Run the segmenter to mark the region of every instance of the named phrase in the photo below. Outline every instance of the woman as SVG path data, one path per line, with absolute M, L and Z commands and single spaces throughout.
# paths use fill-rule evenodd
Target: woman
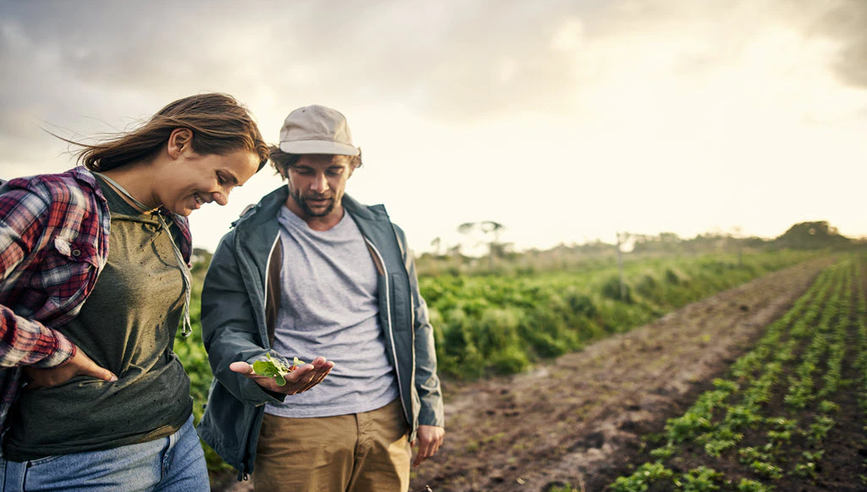
M 84 146 L 77 156 L 83 165 L 63 173 L 12 179 L 0 188 L 0 353 L 3 430 L 0 491 L 138 490 L 209 491 L 206 464 L 193 426 L 189 379 L 171 348 L 179 324 L 189 333 L 190 260 L 191 242 L 186 216 L 207 202 L 225 205 L 230 191 L 253 176 L 267 161 L 269 151 L 250 113 L 227 94 L 199 94 L 170 103 L 139 128 L 107 142 Z

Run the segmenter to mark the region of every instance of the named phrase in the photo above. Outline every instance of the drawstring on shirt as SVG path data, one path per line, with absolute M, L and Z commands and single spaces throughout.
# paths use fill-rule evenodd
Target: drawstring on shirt
M 176 259 L 181 270 L 184 283 L 185 299 L 184 305 L 182 334 L 184 338 L 189 337 L 192 333 L 189 307 L 191 303 L 191 274 L 180 250 L 176 243 L 162 214 L 158 211 L 156 214 L 161 225 L 170 239 Z M 92 173 L 102 178 L 134 203 L 139 208 L 143 211 L 147 211 L 148 207 L 143 204 L 131 195 L 131 194 L 115 181 L 101 173 L 92 171 Z

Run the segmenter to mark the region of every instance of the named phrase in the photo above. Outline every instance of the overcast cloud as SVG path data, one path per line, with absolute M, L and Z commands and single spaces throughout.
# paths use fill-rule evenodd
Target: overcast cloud
M 630 61 L 640 64 L 642 52 L 678 39 L 687 41 L 669 46 L 676 70 L 701 74 L 742 55 L 756 35 L 774 26 L 795 28 L 803 36 L 822 36 L 840 43 L 828 64 L 845 84 L 867 86 L 867 3 L 859 0 L 809 1 L 722 1 L 684 2 L 676 0 L 593 2 L 542 0 L 534 2 L 491 0 L 432 2 L 375 1 L 211 2 L 7 1 L 2 2 L 0 67 L 3 71 L 3 130 L 23 113 L 42 113 L 35 101 L 62 107 L 70 105 L 51 100 L 85 92 L 77 107 L 93 105 L 96 114 L 111 114 L 112 99 L 130 91 L 159 101 L 210 86 L 227 89 L 251 88 L 275 95 L 300 92 L 345 93 L 347 98 L 390 98 L 448 121 L 495 117 L 515 111 L 556 112 L 574 98 L 576 90 L 606 73 L 568 68 L 600 60 L 582 60 L 582 52 L 609 43 L 628 45 L 606 54 L 608 67 Z
M 517 236 L 544 237 L 537 245 L 610 236 L 614 227 L 648 233 L 670 230 L 683 234 L 737 226 L 757 234 L 774 234 L 799 219 L 827 218 L 849 234 L 867 234 L 867 224 L 826 201 L 788 202 L 817 183 L 805 177 L 811 162 L 822 161 L 825 185 L 866 177 L 852 166 L 866 155 L 858 150 L 867 121 L 867 3 L 862 0 L 682 1 L 471 0 L 435 2 L 407 1 L 148 1 L 0 1 L 0 176 L 61 170 L 69 166 L 65 145 L 47 136 L 39 127 L 73 139 L 125 128 L 181 96 L 212 90 L 231 93 L 255 111 L 267 140 L 275 140 L 283 116 L 297 106 L 322 102 L 348 114 L 354 134 L 372 163 L 353 186 L 370 201 L 385 201 L 396 216 L 419 218 L 425 226 L 406 226 L 425 240 L 468 220 L 496 219 L 506 224 L 521 245 L 534 243 Z M 553 212 L 525 218 L 528 179 L 518 174 L 532 162 L 570 161 L 551 180 L 574 183 L 574 190 L 543 191 L 555 210 L 584 210 L 619 195 L 609 218 L 594 213 L 580 219 L 581 231 L 555 237 L 561 226 Z M 470 193 L 447 214 L 429 204 L 443 202 L 442 192 L 454 188 L 456 175 L 488 184 L 483 192 Z M 785 188 L 783 212 L 756 213 L 769 185 Z M 210 229 L 225 230 L 234 208 L 196 213 L 221 225 Z M 263 176 L 241 201 L 249 201 L 279 181 Z M 429 174 L 403 174 L 409 161 Z M 778 226 L 761 223 L 755 216 L 769 216 Z M 695 210 L 681 210 L 683 202 L 695 203 Z M 406 181 L 426 183 L 421 191 Z

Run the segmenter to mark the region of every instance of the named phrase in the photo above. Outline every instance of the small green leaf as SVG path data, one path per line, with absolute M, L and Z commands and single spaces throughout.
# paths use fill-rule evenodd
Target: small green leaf
M 267 361 L 255 361 L 253 365 L 253 369 L 256 374 L 261 376 L 272 377 L 277 374 L 277 370 L 271 362 Z
M 254 373 L 261 376 L 274 378 L 278 385 L 282 386 L 286 384 L 286 380 L 284 376 L 290 372 L 290 368 L 288 367 L 280 360 L 273 358 L 270 353 L 266 353 L 266 360 L 258 360 L 253 363 L 253 367 Z M 305 364 L 296 357 L 295 356 L 293 364 L 297 365 Z

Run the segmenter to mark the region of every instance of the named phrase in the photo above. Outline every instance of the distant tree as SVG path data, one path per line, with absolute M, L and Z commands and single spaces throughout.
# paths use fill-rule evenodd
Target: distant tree
M 500 233 L 506 228 L 503 224 L 493 221 L 482 221 L 480 222 L 468 222 L 458 225 L 458 232 L 472 238 L 473 233 L 478 230 L 485 236 L 485 240 L 476 242 L 483 242 L 488 245 L 489 255 L 489 266 L 492 270 L 495 256 L 502 256 L 507 246 L 506 244 L 500 242 Z
M 826 221 L 815 221 L 798 223 L 789 228 L 784 234 L 776 238 L 774 242 L 776 246 L 797 249 L 815 249 L 829 247 L 836 247 L 848 245 L 852 240 L 844 236 L 840 235 L 838 230 Z
M 764 247 L 770 240 L 754 236 L 743 239 L 745 247 L 755 249 Z
M 464 234 L 470 234 L 475 227 L 476 227 L 476 223 L 474 222 L 467 222 L 459 225 L 457 229 L 459 233 Z
M 430 244 L 435 250 L 435 255 L 440 256 L 441 247 L 442 245 L 442 241 L 440 237 L 437 237 L 432 240 Z
M 661 232 L 658 237 L 660 242 L 665 243 L 678 243 L 682 240 L 680 238 L 677 234 L 670 232 Z

